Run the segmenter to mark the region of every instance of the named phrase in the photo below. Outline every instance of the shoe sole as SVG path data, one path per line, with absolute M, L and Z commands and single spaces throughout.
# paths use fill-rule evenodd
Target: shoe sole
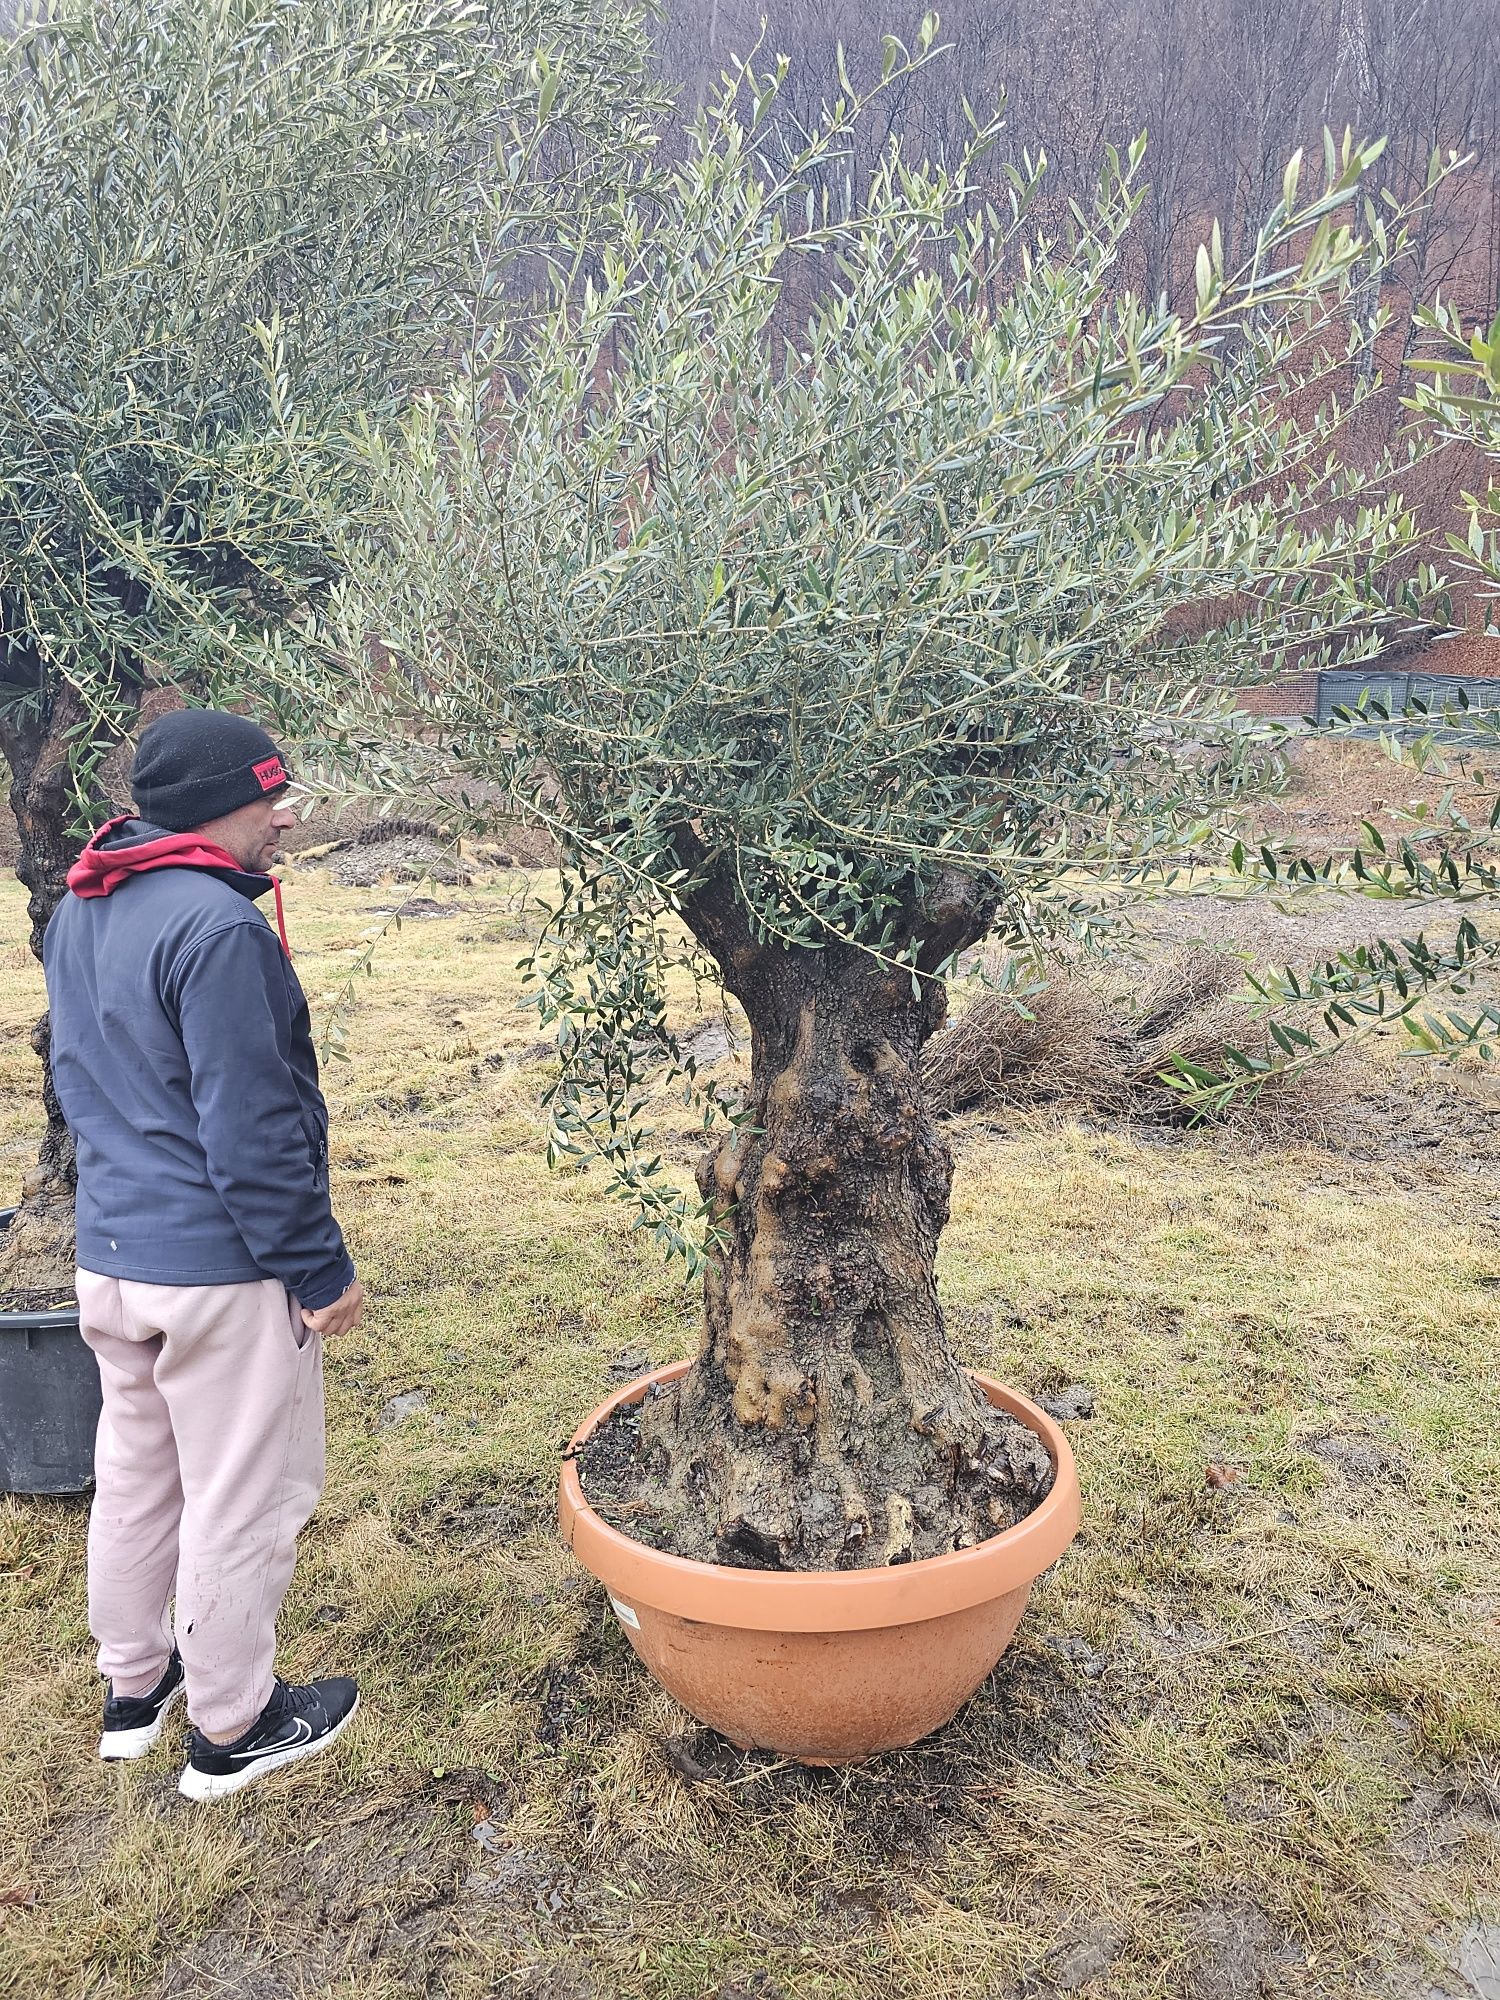
M 184 1770 L 178 1788 L 180 1795 L 196 1803 L 212 1803 L 239 1792 L 271 1772 L 320 1753 L 336 1741 L 358 1710 L 359 1702 L 357 1697 L 347 1714 L 324 1735 L 273 1754 L 236 1773 L 218 1774 L 198 1771 L 190 1762 Z
M 185 1695 L 185 1683 L 179 1683 L 166 1698 L 154 1722 L 134 1729 L 103 1732 L 99 1740 L 98 1755 L 104 1761 L 125 1761 L 138 1759 L 146 1755 L 159 1739 L 171 1710 Z

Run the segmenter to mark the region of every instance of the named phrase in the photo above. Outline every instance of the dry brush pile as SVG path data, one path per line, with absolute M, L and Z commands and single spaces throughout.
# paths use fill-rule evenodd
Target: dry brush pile
M 1057 969 L 1041 991 L 1022 1000 L 1002 990 L 983 990 L 929 1046 L 922 1067 L 928 1100 L 940 1116 L 1000 1107 L 1062 1106 L 1106 1116 L 1181 1126 L 1201 1116 L 1168 1081 L 1177 1061 L 1219 1070 L 1230 1047 L 1262 1058 L 1274 1053 L 1266 1020 L 1252 1011 L 1244 994 L 1246 968 L 1240 955 L 1201 944 L 1173 950 L 1153 965 L 1133 995 L 1121 987 L 1120 976 L 1074 965 Z M 1269 1077 L 1254 1094 L 1235 1100 L 1227 1120 L 1289 1132 L 1315 1121 L 1335 1090 L 1340 1058 L 1309 1069 Z

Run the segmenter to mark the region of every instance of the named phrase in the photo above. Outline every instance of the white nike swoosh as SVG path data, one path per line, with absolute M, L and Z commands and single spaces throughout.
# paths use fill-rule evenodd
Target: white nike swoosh
M 231 1757 L 236 1760 L 262 1756 L 296 1746 L 312 1739 L 313 1731 L 305 1718 L 297 1717 L 292 1720 L 292 1735 L 245 1751 L 231 1753 Z

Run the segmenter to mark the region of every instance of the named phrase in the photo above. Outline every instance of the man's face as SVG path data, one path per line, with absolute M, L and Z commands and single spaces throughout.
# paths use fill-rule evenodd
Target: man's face
M 280 798 L 254 801 L 203 825 L 198 830 L 208 840 L 224 849 L 246 870 L 259 873 L 265 872 L 280 856 L 282 835 L 296 824 L 296 815 L 283 794 Z

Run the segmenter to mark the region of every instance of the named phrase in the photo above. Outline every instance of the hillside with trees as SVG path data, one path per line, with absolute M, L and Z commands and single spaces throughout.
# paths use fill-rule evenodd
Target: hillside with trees
M 1026 240 L 1067 228 L 1073 205 L 1091 202 L 1104 146 L 1146 133 L 1148 195 L 1120 248 L 1113 285 L 1190 307 L 1197 250 L 1217 218 L 1231 269 L 1247 254 L 1294 151 L 1321 152 L 1324 131 L 1385 136 L 1385 148 L 1365 180 L 1365 194 L 1386 214 L 1421 199 L 1435 157 L 1462 161 L 1422 203 L 1406 254 L 1385 274 L 1380 297 L 1355 294 L 1352 312 L 1387 311 L 1387 331 L 1362 351 L 1360 388 L 1381 385 L 1340 446 L 1370 464 L 1402 431 L 1403 401 L 1415 390 L 1416 306 L 1440 292 L 1466 324 L 1489 323 L 1500 297 L 1500 10 L 1445 0 L 1092 0 L 951 0 L 941 10 L 940 40 L 952 49 L 947 59 L 915 70 L 853 137 L 841 170 L 862 181 L 893 136 L 909 158 L 955 158 L 972 131 L 966 104 L 981 115 L 1003 97 L 1006 124 L 987 161 L 987 192 L 1044 157 L 1047 169 Z M 790 57 L 788 77 L 768 115 L 793 140 L 841 90 L 840 63 L 856 89 L 869 84 L 879 29 L 908 33 L 907 9 L 857 0 L 674 0 L 656 34 L 656 61 L 663 79 L 681 92 L 684 113 L 711 99 L 723 68 L 752 47 Z M 1479 456 L 1460 445 L 1430 460 L 1404 490 L 1434 528 L 1463 527 L 1462 493 L 1484 482 Z M 1500 641 L 1483 635 L 1483 613 L 1459 590 L 1460 638 L 1447 641 L 1434 665 L 1446 673 L 1500 673 Z M 997 297 L 1016 274 L 1000 268 L 992 279 Z

